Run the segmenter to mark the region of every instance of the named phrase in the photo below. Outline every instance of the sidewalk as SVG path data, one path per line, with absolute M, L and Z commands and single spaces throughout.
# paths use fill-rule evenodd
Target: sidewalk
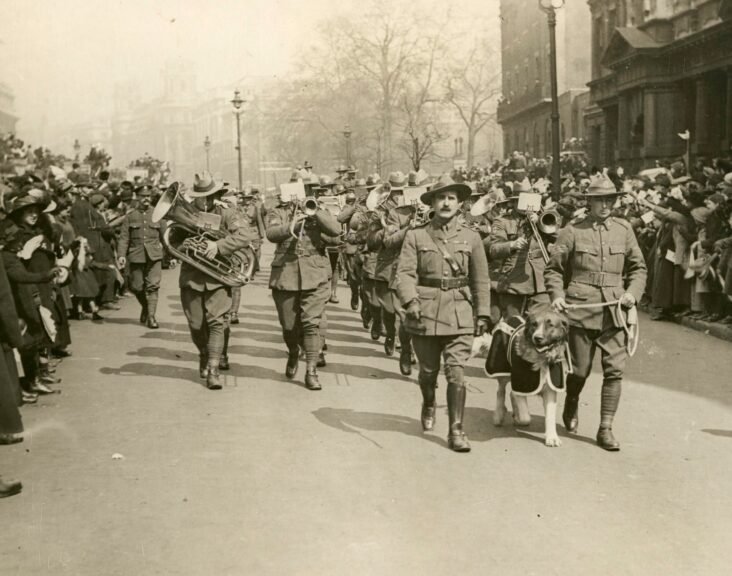
M 679 324 L 699 332 L 727 341 L 732 342 L 732 325 L 715 322 L 708 322 L 694 319 L 688 317 L 672 318 L 658 322 L 669 322 Z M 644 313 L 643 317 L 645 322 L 654 322 L 650 317 L 647 307 L 640 308 Z

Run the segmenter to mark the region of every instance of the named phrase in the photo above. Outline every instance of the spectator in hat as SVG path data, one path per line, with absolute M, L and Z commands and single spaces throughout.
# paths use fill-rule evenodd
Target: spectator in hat
M 77 232 L 86 238 L 89 246 L 89 251 L 94 255 L 90 266 L 94 273 L 99 287 L 99 292 L 96 298 L 97 303 L 101 309 L 118 310 L 119 306 L 115 304 L 115 289 L 116 275 L 114 271 L 115 261 L 112 243 L 115 238 L 115 232 L 107 223 L 101 213 L 106 202 L 106 198 L 100 192 L 90 196 L 89 211 L 83 221 L 84 226 L 81 230 L 77 228 Z

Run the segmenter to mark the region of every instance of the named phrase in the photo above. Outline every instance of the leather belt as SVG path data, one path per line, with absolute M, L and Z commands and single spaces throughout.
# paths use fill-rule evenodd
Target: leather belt
M 435 288 L 439 288 L 442 290 L 456 289 L 468 286 L 469 282 L 467 276 L 460 276 L 462 277 L 438 278 L 424 278 L 420 277 L 418 281 L 419 286 Z
M 615 287 L 622 286 L 622 275 L 618 273 L 583 271 L 572 277 L 572 281 L 597 287 Z

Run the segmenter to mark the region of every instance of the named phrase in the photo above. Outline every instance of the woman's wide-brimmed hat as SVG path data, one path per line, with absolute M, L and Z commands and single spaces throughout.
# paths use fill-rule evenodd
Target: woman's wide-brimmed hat
M 431 205 L 435 194 L 449 191 L 456 192 L 458 196 L 458 200 L 462 202 L 469 198 L 472 192 L 471 188 L 467 184 L 461 183 L 457 183 L 447 174 L 443 174 L 433 186 L 430 190 L 422 194 L 420 197 L 421 202 L 428 205 Z
M 15 197 L 7 208 L 7 213 L 10 215 L 30 206 L 34 206 L 38 207 L 40 212 L 42 208 L 41 204 L 37 198 L 28 194 L 22 195 L 24 196 Z
M 200 174 L 195 174 L 194 181 L 193 190 L 188 193 L 190 197 L 195 198 L 210 196 L 211 195 L 222 190 L 224 186 L 223 182 L 219 181 L 215 181 L 211 174 L 205 171 Z

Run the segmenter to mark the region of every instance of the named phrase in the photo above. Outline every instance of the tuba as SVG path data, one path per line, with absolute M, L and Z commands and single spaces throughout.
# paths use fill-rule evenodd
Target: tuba
M 245 259 L 239 253 L 227 257 L 217 253 L 214 259 L 210 260 L 204 256 L 207 241 L 216 241 L 226 236 L 224 231 L 207 229 L 201 226 L 200 211 L 181 196 L 178 182 L 174 182 L 164 192 L 153 210 L 152 221 L 157 222 L 164 219 L 172 223 L 166 227 L 163 237 L 164 243 L 173 256 L 197 269 L 223 284 L 230 287 L 240 287 L 250 282 L 255 262 L 255 256 L 251 248 L 244 249 Z

